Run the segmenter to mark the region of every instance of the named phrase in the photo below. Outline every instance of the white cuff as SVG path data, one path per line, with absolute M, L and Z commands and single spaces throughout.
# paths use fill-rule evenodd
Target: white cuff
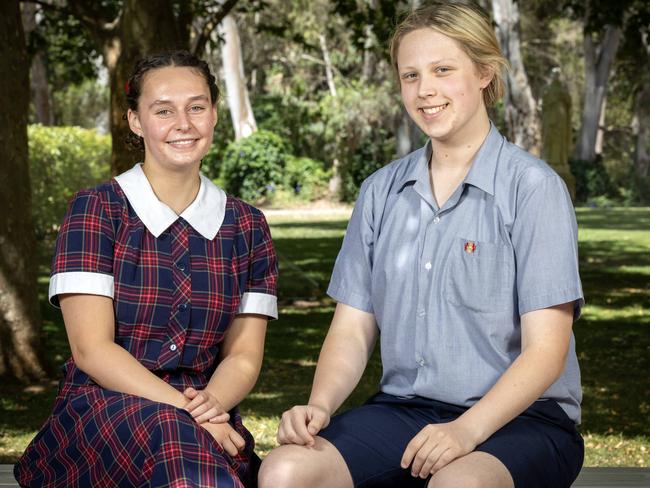
M 48 299 L 50 303 L 59 309 L 59 304 L 58 295 L 68 293 L 75 293 L 97 295 L 107 296 L 113 299 L 114 295 L 114 278 L 112 275 L 95 272 L 65 272 L 55 274 L 50 278 Z
M 277 302 L 277 297 L 273 295 L 263 293 L 245 292 L 242 297 L 236 314 L 257 314 L 269 316 L 272 319 L 278 319 Z

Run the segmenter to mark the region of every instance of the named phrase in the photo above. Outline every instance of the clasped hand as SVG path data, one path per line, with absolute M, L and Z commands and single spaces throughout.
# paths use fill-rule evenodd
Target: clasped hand
M 228 422 L 230 417 L 216 397 L 206 390 L 197 390 L 191 387 L 184 390 L 183 395 L 188 399 L 188 403 L 183 408 L 189 412 L 197 423 L 207 430 L 229 455 L 234 456 L 244 448 L 245 442 L 241 436 Z
M 432 424 L 426 426 L 410 441 L 405 450 L 401 462 L 401 467 L 406 469 L 411 465 L 411 474 L 415 477 L 426 478 L 441 469 L 452 461 L 473 451 L 477 445 L 471 432 L 457 421 L 453 421 L 448 423 Z

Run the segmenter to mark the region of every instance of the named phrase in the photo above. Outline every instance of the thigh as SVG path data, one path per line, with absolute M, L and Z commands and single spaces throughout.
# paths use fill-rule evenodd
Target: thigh
M 455 460 L 433 475 L 426 488 L 514 488 L 514 482 L 506 466 L 498 459 L 492 455 L 484 452 L 475 451 Z
M 260 488 L 302 488 L 306 486 L 313 488 L 353 488 L 353 482 L 344 460 L 339 452 L 329 441 L 317 436 L 314 447 L 291 445 L 284 445 L 277 448 L 267 455 L 262 464 L 259 474 L 258 482 Z
M 411 476 L 410 470 L 401 468 L 400 462 L 405 449 L 410 440 L 427 424 L 436 422 L 431 413 L 418 408 L 406 407 L 389 403 L 370 403 L 343 413 L 332 418 L 330 425 L 319 434 L 333 444 L 340 453 L 346 464 L 356 487 L 364 488 L 371 487 L 424 487 L 427 481 Z
M 486 441 L 477 447 L 476 451 L 486 452 L 499 459 L 506 467 L 513 478 L 515 487 L 536 488 L 569 488 L 581 470 L 584 454 L 583 441 L 572 422 L 555 401 L 536 402 L 536 403 L 519 416 L 500 429 Z

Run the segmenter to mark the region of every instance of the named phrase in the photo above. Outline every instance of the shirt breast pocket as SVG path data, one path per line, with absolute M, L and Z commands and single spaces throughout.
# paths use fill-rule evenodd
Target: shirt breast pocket
M 447 266 L 443 292 L 447 301 L 454 305 L 476 312 L 502 312 L 514 307 L 514 288 L 513 277 L 509 257 L 510 249 L 503 244 L 477 241 L 463 238 L 457 238 L 451 249 Z

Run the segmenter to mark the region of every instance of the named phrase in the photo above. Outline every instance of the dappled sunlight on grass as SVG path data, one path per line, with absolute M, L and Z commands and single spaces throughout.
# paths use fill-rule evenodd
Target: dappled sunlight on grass
M 650 466 L 650 333 L 650 209 L 578 209 L 581 275 L 587 304 L 574 328 L 584 390 L 582 431 L 585 435 L 586 451 L 585 466 Z M 279 417 L 284 410 L 307 401 L 319 352 L 334 310 L 335 303 L 324 295 L 347 224 L 347 217 L 340 215 L 317 214 L 295 218 L 286 215 L 269 217 L 272 233 L 280 258 L 280 280 L 279 285 L 280 319 L 269 324 L 263 368 L 255 389 L 241 405 L 244 423 L 256 438 L 258 453 L 264 457 L 276 444 L 276 433 Z M 0 400 L 0 462 L 14 462 L 49 414 L 56 390 L 56 380 L 31 388 L 13 384 L 3 385 L 3 394 Z M 48 265 L 50 258 L 44 254 L 39 283 L 46 349 L 49 361 L 59 367 L 70 354 L 60 312 L 47 304 Z M 360 404 L 377 390 L 381 372 L 377 347 L 366 372 L 352 395 L 341 408 L 345 409 Z

